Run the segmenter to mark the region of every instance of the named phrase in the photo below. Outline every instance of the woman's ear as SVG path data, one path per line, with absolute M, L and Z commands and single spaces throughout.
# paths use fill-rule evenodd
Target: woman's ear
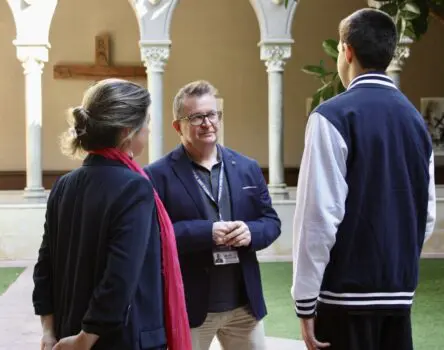
M 129 128 L 124 128 L 121 130 L 119 143 L 121 149 L 124 150 L 128 149 L 131 143 L 131 141 L 129 138 L 131 131 L 131 129 Z
M 130 133 L 130 129 L 128 128 L 123 128 L 121 132 L 121 136 L 122 140 L 126 139 L 126 137 L 127 139 Z

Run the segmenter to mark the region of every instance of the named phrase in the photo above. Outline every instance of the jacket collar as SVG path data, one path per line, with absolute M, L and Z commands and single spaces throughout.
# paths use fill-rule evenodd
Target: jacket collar
M 83 166 L 118 166 L 125 167 L 127 166 L 119 161 L 106 158 L 101 155 L 95 154 L 88 154 L 84 160 L 83 161 Z
M 370 72 L 358 76 L 353 79 L 350 83 L 347 89 L 348 90 L 353 88 L 362 84 L 367 84 L 383 86 L 391 87 L 392 88 L 397 89 L 397 87 L 389 76 L 382 72 Z
M 177 177 L 182 183 L 188 193 L 195 203 L 202 217 L 206 217 L 205 209 L 202 203 L 200 192 L 196 179 L 194 178 L 192 164 L 182 144 L 180 145 L 171 153 L 171 158 L 173 162 L 172 167 Z M 220 154 L 221 154 L 224 165 L 225 172 L 229 186 L 232 210 L 233 214 L 236 212 L 241 192 L 241 183 L 238 172 L 239 172 L 237 163 L 233 154 L 230 150 L 218 144 Z

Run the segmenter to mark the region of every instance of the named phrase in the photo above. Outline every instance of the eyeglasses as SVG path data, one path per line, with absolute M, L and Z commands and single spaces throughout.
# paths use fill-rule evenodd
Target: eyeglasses
M 206 119 L 213 125 L 219 122 L 222 116 L 222 113 L 218 111 L 212 111 L 205 114 L 196 114 L 189 116 L 178 119 L 181 120 L 185 119 L 188 120 L 191 125 L 195 126 L 199 126 L 203 124 Z

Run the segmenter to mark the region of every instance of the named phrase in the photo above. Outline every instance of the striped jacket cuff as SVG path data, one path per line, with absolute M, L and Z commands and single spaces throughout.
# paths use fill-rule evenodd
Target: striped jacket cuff
M 317 297 L 316 298 L 304 299 L 300 299 L 295 301 L 295 307 L 296 315 L 300 318 L 311 318 L 315 316 Z

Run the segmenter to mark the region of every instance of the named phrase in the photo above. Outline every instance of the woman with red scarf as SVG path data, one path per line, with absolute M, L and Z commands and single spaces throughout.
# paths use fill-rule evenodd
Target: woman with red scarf
M 43 329 L 41 349 L 74 349 L 139 350 L 146 349 L 191 350 L 190 332 L 187 319 L 182 282 L 172 224 L 158 196 L 147 177 L 133 158 L 141 154 L 148 137 L 150 95 L 146 89 L 134 83 L 115 79 L 108 79 L 99 82 L 86 91 L 82 105 L 71 110 L 70 115 L 71 128 L 62 136 L 62 150 L 71 156 L 85 156 L 82 166 L 59 178 L 54 185 L 49 196 L 43 237 L 34 273 L 33 303 L 36 315 L 40 315 Z

